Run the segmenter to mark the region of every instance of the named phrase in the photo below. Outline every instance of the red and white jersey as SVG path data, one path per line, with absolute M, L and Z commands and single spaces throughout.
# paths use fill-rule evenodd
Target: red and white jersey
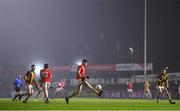
M 50 80 L 52 76 L 52 74 L 50 70 L 48 69 L 42 69 L 40 72 L 40 74 L 42 82 L 50 82 Z
M 64 82 L 63 81 L 59 81 L 57 85 L 57 88 L 63 88 L 64 86 Z
M 128 82 L 127 85 L 127 89 L 133 89 L 133 84 L 130 82 Z

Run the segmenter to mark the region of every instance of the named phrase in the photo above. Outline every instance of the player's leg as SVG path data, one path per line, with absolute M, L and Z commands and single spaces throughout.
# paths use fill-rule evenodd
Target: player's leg
M 160 96 L 162 92 L 162 90 L 161 86 L 156 86 L 157 90 L 157 103 L 159 103 Z
M 150 91 L 151 90 L 147 89 L 147 99 L 150 99 Z
M 133 91 L 132 89 L 127 89 L 128 94 L 128 98 L 134 98 Z
M 29 86 L 26 82 L 26 86 L 27 92 L 20 94 L 22 95 L 18 98 L 20 99 L 24 96 L 28 96 L 30 91 L 29 90 Z
M 149 98 L 152 99 L 152 94 L 150 89 L 149 92 Z
M 21 99 L 23 95 L 22 96 L 22 91 L 20 89 L 19 94 L 19 99 L 18 97 L 19 101 L 21 101 Z
M 169 100 L 170 104 L 175 104 L 177 102 L 173 102 L 169 93 L 168 89 L 165 87 L 164 89 L 165 93 L 167 96 Z
M 135 96 L 133 90 L 133 89 L 130 90 L 131 96 L 131 98 L 135 98 Z
M 149 99 L 149 94 L 147 90 L 146 93 L 146 99 Z
M 23 102 L 23 103 L 27 103 L 28 98 L 29 99 L 33 92 L 33 88 L 32 85 L 28 85 L 28 91 L 27 96 Z
M 16 94 L 15 94 L 12 100 L 13 101 L 17 100 L 16 101 L 18 100 L 16 98 L 20 95 Z
M 82 88 L 82 84 L 79 84 L 76 91 L 75 91 L 69 96 L 65 98 L 71 98 L 80 94 Z
M 150 99 L 149 90 L 147 90 L 146 95 L 147 95 L 147 99 Z
M 164 90 L 167 97 L 168 97 L 169 101 L 171 101 L 171 97 L 168 90 L 167 89 L 166 87 Z
M 38 94 L 37 92 L 35 99 L 37 100 L 38 96 L 40 95 L 42 91 L 42 87 L 41 86 L 38 90 Z
M 94 87 L 93 88 L 91 84 L 86 81 L 83 81 L 83 85 L 90 89 L 91 91 L 95 93 L 99 96 L 101 96 L 102 92 L 103 91 L 98 92 L 100 91 L 97 91 Z
M 64 93 L 64 88 L 62 88 L 60 89 L 61 97 L 63 97 Z
M 128 98 L 130 98 L 130 90 L 128 89 L 127 88 Z
M 55 88 L 57 89 L 55 90 L 53 95 L 54 95 L 53 99 L 55 99 L 59 91 L 59 88 Z
M 47 82 L 43 82 L 43 89 L 45 101 L 45 103 L 48 102 L 48 98 L 47 89 Z
M 32 93 L 32 87 L 33 86 L 29 85 L 28 90 L 28 95 L 27 96 L 23 102 L 24 103 L 26 103 L 29 98 L 31 97 Z
M 50 83 L 48 82 L 44 82 L 44 87 L 43 85 L 44 89 L 43 92 L 44 90 L 45 100 L 46 98 L 45 103 L 49 103 L 48 93 L 48 89 L 50 85 Z
M 43 88 L 43 84 L 40 80 L 39 82 L 39 86 L 38 93 L 36 95 L 35 100 L 36 102 L 39 95 L 40 95 L 43 90 L 42 86 Z
M 12 100 L 13 101 L 15 101 L 18 96 L 19 96 L 17 86 L 15 89 L 16 92 Z
M 78 86 L 76 91 L 75 91 L 69 96 L 65 97 L 66 102 L 68 105 L 69 99 L 70 98 L 71 98 L 80 94 L 82 87 L 82 81 Z
M 21 100 L 22 93 L 20 88 L 18 87 L 16 87 L 15 90 L 16 90 L 16 94 L 14 96 L 12 101 L 17 100 L 15 99 L 19 97 L 19 100 Z
M 146 96 L 144 91 L 142 98 L 146 99 L 146 97 L 144 96 Z
M 144 91 L 143 97 L 146 101 L 147 97 L 147 91 Z

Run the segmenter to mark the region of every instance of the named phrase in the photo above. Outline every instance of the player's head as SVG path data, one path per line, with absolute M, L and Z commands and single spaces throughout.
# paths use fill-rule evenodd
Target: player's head
M 20 79 L 21 79 L 21 75 L 18 75 L 17 78 Z
M 162 69 L 161 72 L 161 74 L 166 74 L 166 69 Z
M 44 69 L 48 69 L 48 67 L 49 67 L 47 63 L 45 64 L 44 65 Z
M 82 65 L 87 66 L 88 60 L 87 59 L 83 59 L 82 61 Z
M 167 72 L 165 68 L 164 70 L 163 70 L 165 74 Z
M 35 65 L 33 65 L 35 64 L 31 65 L 31 70 L 35 71 Z

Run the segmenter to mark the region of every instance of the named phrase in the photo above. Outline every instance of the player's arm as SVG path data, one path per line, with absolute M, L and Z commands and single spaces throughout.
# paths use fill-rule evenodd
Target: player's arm
M 162 82 L 162 80 L 163 80 L 161 76 L 159 75 L 157 79 L 158 82 Z
M 168 75 L 166 78 L 166 87 L 169 88 Z
M 169 83 L 167 79 L 166 83 L 166 87 L 169 88 Z
M 24 77 L 23 77 L 25 81 L 26 84 L 27 82 L 27 78 L 28 80 L 27 74 L 30 72 L 28 71 L 29 72 L 25 73 Z
M 81 78 L 82 78 L 81 74 L 79 69 L 78 68 L 77 75 Z
M 31 71 L 29 78 L 30 76 L 30 83 L 33 83 L 34 77 L 33 78 L 33 73 Z
M 151 89 L 151 85 L 149 83 L 149 89 Z
M 14 87 L 15 85 L 16 87 L 17 81 L 16 79 L 13 83 Z
M 63 81 L 62 86 L 63 89 L 65 85 Z
M 20 81 L 20 86 L 23 86 L 22 81 Z
M 42 70 L 40 70 L 40 79 L 42 80 L 43 77 Z
M 50 80 L 52 77 L 52 72 L 50 70 Z

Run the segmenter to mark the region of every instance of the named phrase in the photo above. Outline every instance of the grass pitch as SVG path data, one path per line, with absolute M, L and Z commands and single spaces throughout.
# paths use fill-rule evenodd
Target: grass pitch
M 92 98 L 74 98 L 70 99 L 69 104 L 66 104 L 64 99 L 62 98 L 60 99 L 50 100 L 50 103 L 47 104 L 45 103 L 40 99 L 37 101 L 35 101 L 32 99 L 29 100 L 28 103 L 22 103 L 22 101 L 16 101 L 12 102 L 11 99 L 0 98 L 0 110 L 180 110 L 180 100 L 176 101 L 176 104 L 169 104 L 168 100 L 160 100 L 160 104 L 156 103 L 156 100 L 149 100 L 131 99 L 110 99 Z

